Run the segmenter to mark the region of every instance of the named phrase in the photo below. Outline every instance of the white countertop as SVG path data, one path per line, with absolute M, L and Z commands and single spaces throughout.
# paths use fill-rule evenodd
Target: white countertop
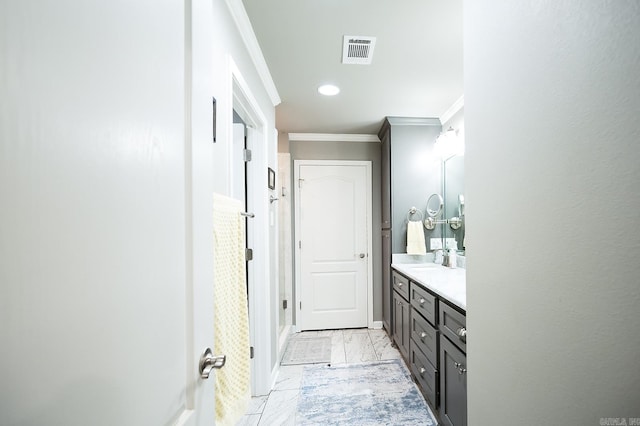
M 466 270 L 461 268 L 448 268 L 438 264 L 430 263 L 392 263 L 392 268 L 437 294 L 439 296 L 466 311 Z

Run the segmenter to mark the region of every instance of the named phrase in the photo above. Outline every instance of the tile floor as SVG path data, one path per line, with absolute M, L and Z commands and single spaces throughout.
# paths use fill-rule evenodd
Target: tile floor
M 306 365 L 293 365 L 289 366 L 281 366 L 274 388 L 268 396 L 252 398 L 247 414 L 241 420 L 236 426 L 260 426 L 295 425 L 295 416 L 300 390 L 303 369 Z M 295 334 L 289 338 L 296 338 L 312 336 L 330 336 L 332 340 L 332 355 L 331 364 L 359 363 L 402 358 L 397 349 L 392 347 L 385 330 L 355 329 L 341 330 L 314 331 Z

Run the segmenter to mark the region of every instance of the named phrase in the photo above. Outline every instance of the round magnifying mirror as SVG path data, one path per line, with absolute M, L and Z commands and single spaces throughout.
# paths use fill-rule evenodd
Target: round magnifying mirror
M 435 193 L 428 198 L 427 205 L 427 213 L 429 217 L 436 218 L 441 212 L 443 208 L 443 198 L 439 194 Z

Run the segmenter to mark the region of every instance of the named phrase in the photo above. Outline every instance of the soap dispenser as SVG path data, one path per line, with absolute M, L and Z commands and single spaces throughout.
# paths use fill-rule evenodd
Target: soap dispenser
M 450 248 L 449 251 L 449 262 L 448 266 L 451 268 L 456 268 L 457 266 L 457 250 L 454 248 Z

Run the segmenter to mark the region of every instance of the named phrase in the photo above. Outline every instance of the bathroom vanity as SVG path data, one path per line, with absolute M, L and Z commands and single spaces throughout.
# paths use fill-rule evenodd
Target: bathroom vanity
M 392 338 L 410 369 L 425 398 L 431 406 L 433 411 L 439 415 L 442 424 L 459 426 L 467 424 L 466 311 L 466 270 L 457 268 L 453 269 L 432 263 L 393 263 L 392 268 L 392 315 L 393 321 Z

